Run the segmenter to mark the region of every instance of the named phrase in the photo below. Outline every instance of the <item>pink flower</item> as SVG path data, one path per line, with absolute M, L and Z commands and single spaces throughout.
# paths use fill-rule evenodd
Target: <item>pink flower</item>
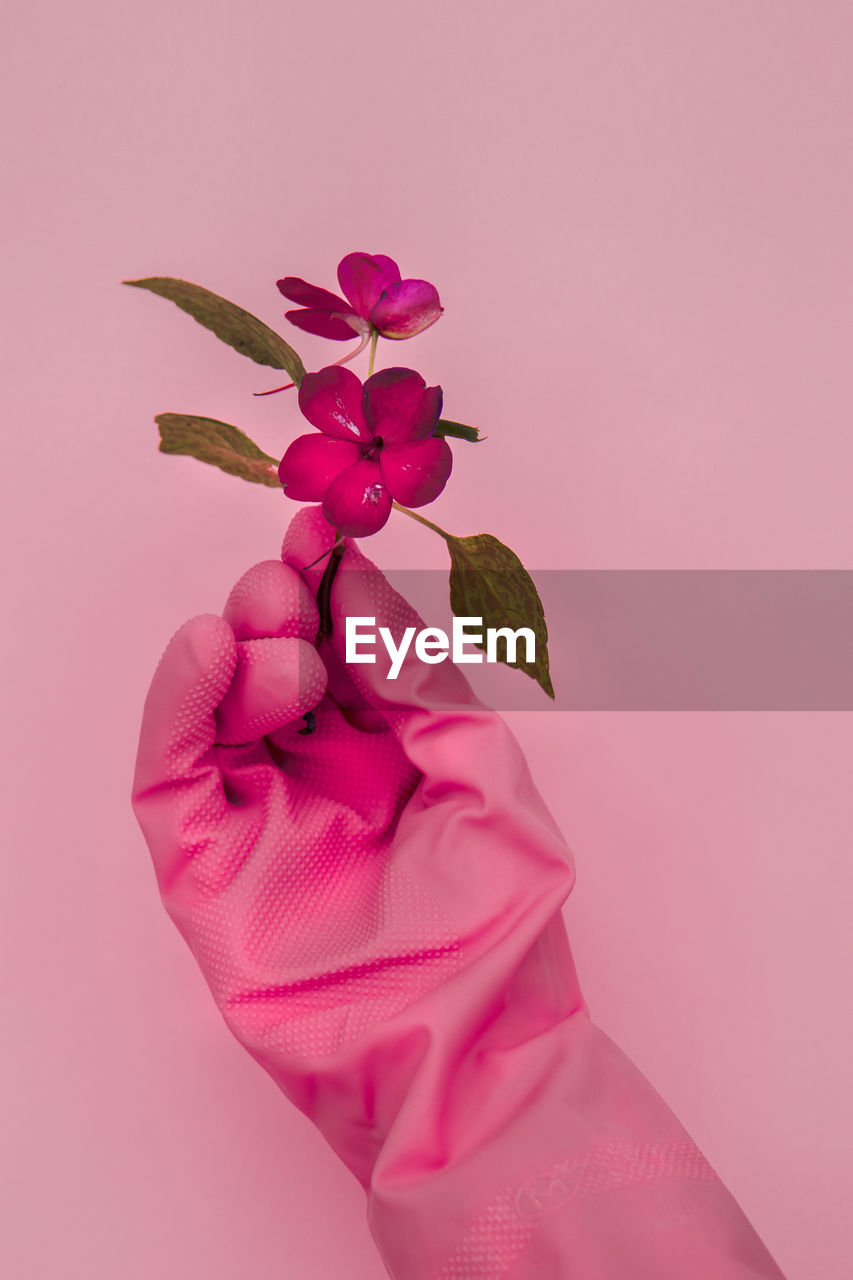
M 287 299 L 298 304 L 301 309 L 285 312 L 286 319 L 307 332 L 338 340 L 350 340 L 354 332 L 364 338 L 374 331 L 389 339 L 404 339 L 415 335 L 434 323 L 443 311 L 435 287 L 425 281 L 412 279 L 402 280 L 397 264 L 389 257 L 358 252 L 347 255 L 337 267 L 338 281 L 346 299 L 295 277 L 285 277 L 277 282 L 277 287 Z
M 298 501 L 322 501 L 324 517 L 345 536 L 362 536 L 378 532 L 390 515 L 392 499 L 414 508 L 434 500 L 444 487 L 452 467 L 452 453 L 445 439 L 433 434 L 442 409 L 442 388 L 426 387 L 424 379 L 412 369 L 392 368 L 375 373 L 363 384 L 351 370 L 334 365 L 304 376 L 299 392 L 299 408 L 319 433 L 300 436 L 290 444 L 279 466 L 279 478 L 288 496 Z

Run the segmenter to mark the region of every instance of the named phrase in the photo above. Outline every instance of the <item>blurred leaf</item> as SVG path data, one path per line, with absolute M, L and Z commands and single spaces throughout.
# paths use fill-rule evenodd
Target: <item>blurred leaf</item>
M 191 415 L 165 413 L 155 417 L 161 434 L 160 451 L 169 454 L 192 456 L 206 463 L 216 466 L 225 472 L 255 483 L 277 488 L 281 488 L 277 473 L 278 462 L 264 452 L 247 436 L 235 426 L 213 419 Z
M 535 636 L 535 661 L 531 663 L 521 659 L 525 646 L 522 638 L 517 647 L 518 660 L 507 664 L 518 668 L 537 681 L 547 695 L 554 699 L 554 692 L 550 676 L 547 643 L 548 635 L 543 606 L 533 581 L 514 552 L 489 533 L 460 538 L 443 533 L 451 555 L 450 588 L 451 609 L 456 616 L 482 617 L 484 628 L 531 628 Z M 499 660 L 506 661 L 506 647 L 500 640 L 496 648 Z
M 280 336 L 258 319 L 238 306 L 195 284 L 169 277 L 151 277 L 142 279 L 123 281 L 127 285 L 148 290 L 173 302 L 228 345 L 257 363 L 286 371 L 298 387 L 306 371 L 299 356 Z
M 478 428 L 455 422 L 450 420 L 440 419 L 434 430 L 434 435 L 442 437 L 454 437 L 473 442 L 480 442 L 485 438 L 479 435 Z

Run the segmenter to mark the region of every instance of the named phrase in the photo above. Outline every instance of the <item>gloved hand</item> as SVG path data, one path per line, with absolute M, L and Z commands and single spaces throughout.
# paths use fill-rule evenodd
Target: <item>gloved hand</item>
M 741 1280 L 782 1276 L 749 1223 L 670 1110 L 620 1050 L 590 1022 L 576 978 L 560 910 L 573 884 L 572 858 L 533 784 L 520 749 L 502 719 L 481 705 L 453 664 L 425 665 L 410 652 L 394 682 L 378 645 L 376 665 L 345 665 L 343 617 L 372 616 L 395 633 L 423 623 L 354 545 L 348 544 L 332 593 L 334 634 L 315 648 L 318 620 L 314 597 L 325 562 L 306 568 L 332 545 L 333 532 L 316 508 L 299 511 L 287 532 L 283 558 L 258 564 L 236 584 L 223 613 L 191 619 L 173 638 L 155 674 L 144 712 L 133 797 L 166 908 L 188 942 L 233 1033 L 323 1134 L 367 1190 L 369 1225 L 390 1275 L 400 1280 L 548 1280 Z M 299 733 L 307 710 L 317 713 L 314 733 Z

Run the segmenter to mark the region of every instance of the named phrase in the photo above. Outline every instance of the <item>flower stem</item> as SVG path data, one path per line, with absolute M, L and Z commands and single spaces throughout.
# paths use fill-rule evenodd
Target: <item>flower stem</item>
M 431 521 L 395 501 L 392 501 L 392 507 L 434 531 L 447 540 L 453 536 Z
M 369 355 L 368 368 L 368 378 L 373 374 L 375 354 L 379 335 L 378 330 L 373 330 Z
M 318 586 L 316 599 L 320 619 L 320 623 L 315 641 L 315 646 L 319 644 L 322 639 L 330 637 L 333 630 L 331 611 L 331 591 L 340 563 L 345 551 L 345 544 L 343 538 L 338 539 L 336 530 L 336 541 L 331 550 L 329 561 L 324 571 Z
M 361 353 L 369 340 L 369 332 L 362 335 L 358 346 L 351 351 L 335 361 L 331 362 L 334 365 L 341 365 L 345 364 L 353 359 Z M 255 396 L 262 396 L 271 395 L 287 389 L 293 388 L 296 384 L 291 382 L 280 387 L 267 391 L 251 393 Z

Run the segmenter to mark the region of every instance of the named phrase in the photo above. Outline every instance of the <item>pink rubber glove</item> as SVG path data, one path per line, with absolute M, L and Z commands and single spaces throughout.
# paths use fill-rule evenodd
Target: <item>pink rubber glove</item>
M 502 720 L 477 702 L 457 667 L 406 661 L 396 683 L 384 679 L 388 664 L 345 666 L 342 616 L 372 616 L 395 632 L 423 624 L 353 544 L 348 546 L 332 591 L 335 633 L 316 650 L 317 613 L 313 597 L 325 562 L 302 570 L 331 545 L 333 533 L 316 508 L 297 514 L 285 538 L 284 559 L 255 565 L 233 589 L 223 615 L 197 617 L 178 630 L 158 667 L 145 707 L 134 790 L 134 808 L 150 848 L 165 906 L 191 947 L 231 1031 L 320 1130 L 366 1189 L 370 1228 L 390 1275 L 400 1280 L 544 1280 L 741 1280 L 782 1275 L 737 1205 L 670 1110 L 627 1058 L 587 1018 L 560 912 L 574 880 L 570 853 L 531 781 L 521 750 Z M 301 714 L 316 709 L 316 732 L 303 736 Z

